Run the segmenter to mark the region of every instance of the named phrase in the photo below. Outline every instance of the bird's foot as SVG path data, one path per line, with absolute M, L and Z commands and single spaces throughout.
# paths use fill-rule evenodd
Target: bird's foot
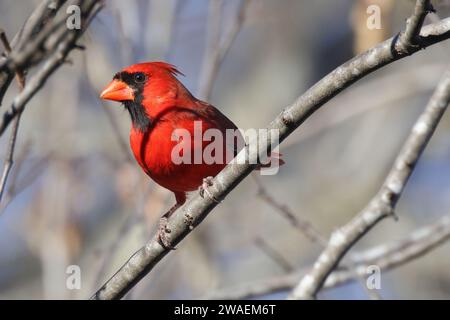
M 160 244 L 166 249 L 171 250 L 175 250 L 176 248 L 172 246 L 170 240 L 168 236 L 171 232 L 171 231 L 167 226 L 168 221 L 167 217 L 162 217 L 159 222 L 158 235 L 158 239 Z
M 220 203 L 220 201 L 213 196 L 207 188 L 213 185 L 213 178 L 214 177 L 210 176 L 203 179 L 203 182 L 199 189 L 200 196 L 203 198 L 205 197 L 205 194 L 216 203 Z

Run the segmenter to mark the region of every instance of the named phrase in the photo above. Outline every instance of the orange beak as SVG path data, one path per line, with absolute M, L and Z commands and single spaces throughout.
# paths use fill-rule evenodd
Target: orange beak
M 115 79 L 104 89 L 100 95 L 100 99 L 104 99 L 116 101 L 121 101 L 134 100 L 134 93 L 133 91 L 125 82 Z

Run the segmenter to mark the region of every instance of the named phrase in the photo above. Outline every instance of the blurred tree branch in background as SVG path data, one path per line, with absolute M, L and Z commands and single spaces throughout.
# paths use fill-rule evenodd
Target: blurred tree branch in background
M 419 228 L 406 237 L 402 239 L 375 246 L 364 251 L 352 253 L 352 262 L 355 264 L 350 268 L 345 268 L 337 267 L 328 276 L 323 286 L 324 289 L 328 289 L 348 283 L 350 281 L 355 281 L 359 277 L 363 278 L 367 276 L 367 266 L 376 265 L 383 271 L 387 271 L 405 264 L 412 260 L 422 257 L 423 255 L 445 243 L 450 237 L 450 216 L 446 215 L 435 223 Z M 306 268 L 302 271 L 298 271 L 279 276 L 242 284 L 238 286 L 222 289 L 207 295 L 202 298 L 211 299 L 247 299 L 265 295 L 281 291 L 290 290 L 298 284 L 299 280 L 305 276 L 310 268 Z
M 264 186 L 257 175 L 252 175 L 257 185 L 257 193 L 260 198 L 266 203 L 273 208 L 291 223 L 291 225 L 302 233 L 306 238 L 312 242 L 317 243 L 322 246 L 326 246 L 327 240 L 310 222 L 303 218 L 296 216 L 288 206 L 278 201 L 274 197 L 270 195 L 268 190 Z
M 394 37 L 357 56 L 340 66 L 323 78 L 294 102 L 282 111 L 275 120 L 270 123 L 268 129 L 277 129 L 280 133 L 281 142 L 318 109 L 342 91 L 360 79 L 382 67 L 450 37 L 450 18 L 445 19 L 421 28 L 423 21 L 423 10 L 429 11 L 428 1 L 419 1 L 416 6 L 415 13 L 409 21 L 405 31 Z M 172 244 L 176 245 L 200 223 L 217 204 L 216 199 L 222 199 L 253 171 L 255 165 L 242 165 L 230 164 L 214 179 L 212 184 L 209 188 L 212 197 L 203 198 L 199 195 L 194 196 L 182 209 L 176 212 L 168 223 L 168 227 L 171 231 L 170 238 Z M 130 258 L 127 263 L 118 270 L 93 297 L 93 299 L 117 299 L 122 297 L 150 271 L 169 251 L 160 245 L 157 238 L 153 238 Z M 333 263 L 316 286 L 306 296 L 313 296 L 325 280 L 326 276 L 336 266 Z M 246 152 L 252 155 L 246 147 L 237 157 L 244 157 Z M 276 146 L 267 141 L 268 152 Z M 427 137 L 426 132 L 420 132 Z M 307 282 L 308 286 L 312 284 Z
M 13 48 L 18 47 L 22 47 L 26 41 L 28 41 L 39 33 L 48 21 L 54 17 L 56 13 L 65 1 L 46 0 L 41 2 L 40 4 L 30 16 L 13 39 L 11 46 Z M 0 72 L 0 106 L 4 96 L 14 76 L 14 71 L 10 69 L 2 69 Z
M 0 62 L 0 72 L 8 73 L 17 70 L 26 70 L 32 66 L 42 62 L 43 65 L 30 80 L 25 90 L 18 95 L 14 100 L 12 105 L 8 111 L 4 113 L 2 121 L 0 123 L 0 135 L 3 135 L 5 130 L 12 120 L 15 117 L 25 108 L 26 104 L 45 83 L 49 76 L 60 66 L 64 63 L 69 52 L 74 49 L 82 48 L 76 44 L 78 40 L 86 29 L 92 19 L 100 9 L 102 1 L 98 0 L 87 0 L 85 1 L 72 1 L 71 4 L 80 5 L 82 25 L 80 29 L 69 29 L 66 25 L 67 13 L 62 13 L 53 20 L 49 22 L 36 35 L 23 33 L 21 36 L 23 39 L 18 47 L 14 47 L 10 54 Z M 43 20 L 43 15 L 36 20 L 40 21 Z
M 60 10 L 66 1 L 58 0 L 45 0 L 34 11 L 14 38 L 11 46 L 3 30 L 1 31 L 2 41 L 5 47 L 6 54 L 0 61 L 0 103 L 7 90 L 15 73 L 21 91 L 13 102 L 9 110 L 5 111 L 0 127 L 0 137 L 13 120 L 13 127 L 0 184 L 0 201 L 2 200 L 8 176 L 12 166 L 17 135 L 21 115 L 27 103 L 43 86 L 52 73 L 64 63 L 71 50 L 83 48 L 76 43 L 88 26 L 90 22 L 101 8 L 103 2 L 99 0 L 75 1 L 69 1 L 68 5 L 77 5 L 80 9 L 81 27 L 71 30 L 66 23 L 68 17 L 67 13 Z M 30 80 L 28 85 L 25 89 L 25 75 L 30 68 L 41 63 L 44 64 Z
M 20 121 L 21 112 L 15 117 L 9 143 L 7 154 L 5 160 L 4 167 L 0 182 L 0 202 L 2 200 L 6 185 L 7 180 L 14 161 L 14 153 Z M 0 39 L 4 46 L 5 50 L 8 55 L 10 54 L 12 49 L 9 41 L 4 31 L 0 29 Z M 24 73 L 20 70 L 16 70 L 16 78 L 20 91 L 22 92 L 25 86 L 25 78 Z
M 214 81 L 216 78 L 221 65 L 230 49 L 245 20 L 246 10 L 249 6 L 250 0 L 242 0 L 238 9 L 238 13 L 235 18 L 235 21 L 231 23 L 230 28 L 222 37 L 221 27 L 221 19 L 223 4 L 222 0 L 212 0 L 210 7 L 211 14 L 209 15 L 208 24 L 208 34 L 207 47 L 205 51 L 205 56 L 201 70 L 200 79 L 200 84 L 198 92 L 198 95 L 200 99 L 207 101 L 209 100 L 212 92 Z

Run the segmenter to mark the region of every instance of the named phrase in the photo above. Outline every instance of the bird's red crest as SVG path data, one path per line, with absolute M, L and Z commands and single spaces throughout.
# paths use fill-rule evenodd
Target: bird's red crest
M 184 74 L 177 69 L 174 65 L 164 62 L 151 62 L 151 64 L 152 64 L 168 71 L 174 75 L 183 75 L 184 77 Z
M 183 75 L 184 77 L 184 74 L 177 69 L 174 65 L 165 62 L 159 61 L 155 62 L 148 62 L 135 64 L 128 67 L 123 70 L 124 71 L 132 73 L 135 72 L 147 72 L 151 73 L 155 71 L 159 71 L 162 70 L 166 71 L 175 76 L 179 75 Z

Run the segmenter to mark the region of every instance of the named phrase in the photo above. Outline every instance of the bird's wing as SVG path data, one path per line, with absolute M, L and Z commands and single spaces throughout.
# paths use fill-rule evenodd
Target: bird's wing
M 219 110 L 212 105 L 203 101 L 199 101 L 197 110 L 201 117 L 213 122 L 213 126 L 218 129 L 224 134 L 226 134 L 226 130 L 235 130 L 234 141 L 227 141 L 227 148 L 233 151 L 234 157 L 245 145 L 245 141 L 241 133 L 236 125 L 226 116 Z

